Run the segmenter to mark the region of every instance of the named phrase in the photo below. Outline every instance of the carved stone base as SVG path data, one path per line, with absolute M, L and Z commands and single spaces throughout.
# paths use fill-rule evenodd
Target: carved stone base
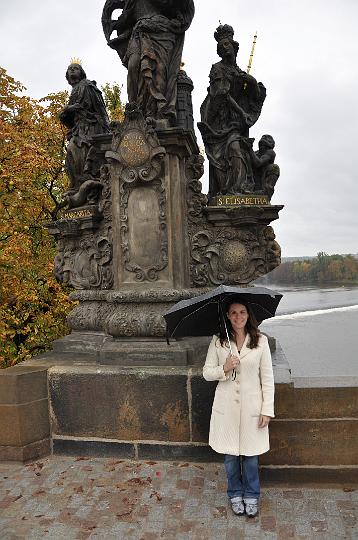
M 67 320 L 71 329 L 78 332 L 90 331 L 103 332 L 117 338 L 165 338 L 166 330 L 163 313 L 180 300 L 191 298 L 208 291 L 206 288 L 180 290 L 172 289 L 150 289 L 146 290 L 132 289 L 117 291 L 78 291 L 70 295 L 72 299 L 80 302 L 70 313 Z

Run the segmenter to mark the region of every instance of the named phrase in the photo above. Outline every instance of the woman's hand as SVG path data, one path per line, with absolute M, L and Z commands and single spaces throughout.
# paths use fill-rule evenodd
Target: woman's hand
M 234 355 L 230 354 L 229 354 L 223 367 L 225 374 L 227 373 L 231 370 L 235 368 L 239 365 L 240 361 L 238 357 Z
M 267 427 L 270 421 L 270 417 L 265 415 L 260 415 L 258 423 L 258 428 L 262 428 Z

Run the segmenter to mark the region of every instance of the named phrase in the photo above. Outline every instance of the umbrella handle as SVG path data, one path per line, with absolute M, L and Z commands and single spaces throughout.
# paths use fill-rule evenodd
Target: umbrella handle
M 225 318 L 223 311 L 221 299 L 220 297 L 219 302 L 219 307 L 220 311 L 224 324 L 226 334 L 229 346 L 231 356 L 232 354 L 233 356 L 233 352 L 229 335 Z

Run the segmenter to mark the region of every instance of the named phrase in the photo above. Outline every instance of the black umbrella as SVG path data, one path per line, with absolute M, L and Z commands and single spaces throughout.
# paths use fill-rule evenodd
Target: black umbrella
M 225 319 L 226 307 L 229 303 L 236 302 L 242 302 L 249 305 L 259 324 L 265 319 L 270 318 L 274 316 L 278 305 L 283 295 L 265 287 L 250 287 L 242 288 L 222 285 L 205 294 L 197 296 L 191 299 L 181 301 L 177 303 L 163 315 L 166 321 L 168 338 L 173 337 L 196 336 L 207 336 L 219 333 L 220 327 L 224 329 L 228 335 Z

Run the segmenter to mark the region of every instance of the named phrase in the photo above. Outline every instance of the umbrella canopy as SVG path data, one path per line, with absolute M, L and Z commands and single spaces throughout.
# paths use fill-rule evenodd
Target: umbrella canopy
M 266 319 L 274 316 L 278 305 L 283 295 L 264 287 L 253 287 L 241 288 L 222 285 L 205 294 L 187 300 L 183 300 L 177 303 L 164 314 L 167 326 L 167 333 L 168 337 L 202 336 L 208 336 L 219 333 L 220 327 L 225 327 L 224 313 L 226 313 L 226 306 L 232 302 L 244 303 L 249 305 L 259 323 Z

